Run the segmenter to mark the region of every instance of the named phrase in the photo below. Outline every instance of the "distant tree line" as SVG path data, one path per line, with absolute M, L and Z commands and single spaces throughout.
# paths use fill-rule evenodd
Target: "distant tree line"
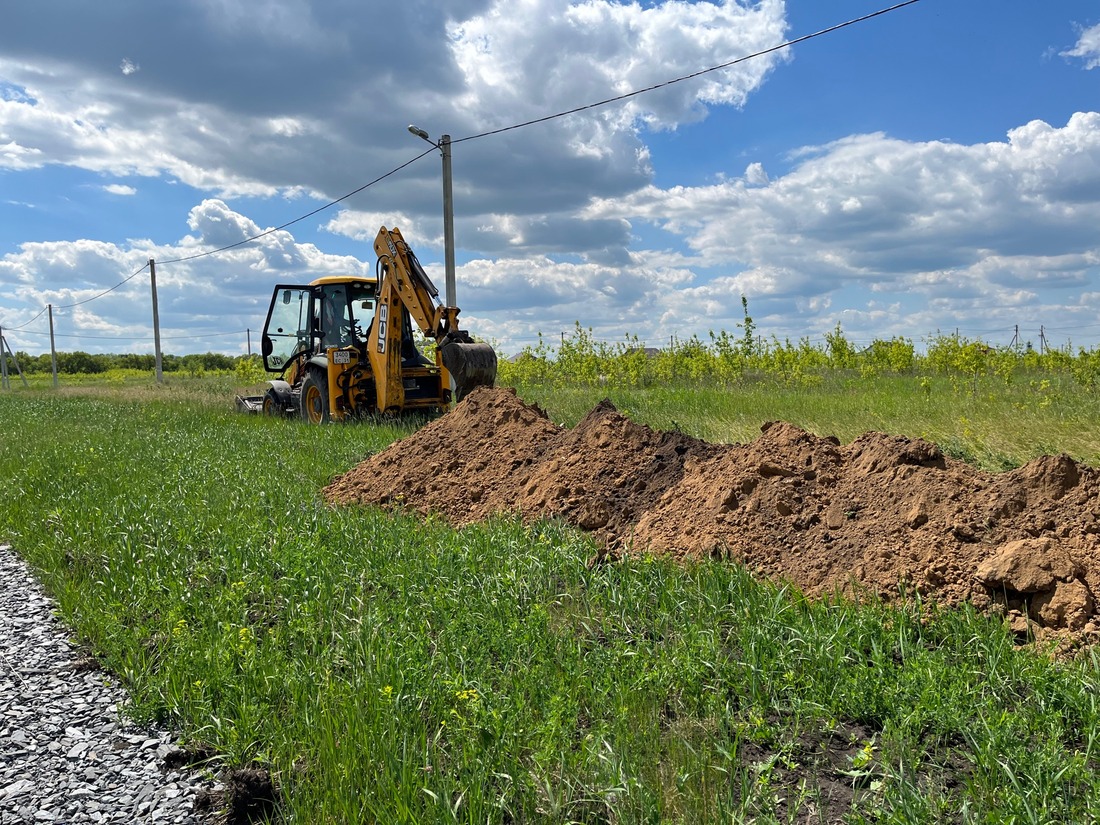
M 93 354 L 80 351 L 57 353 L 57 371 L 62 374 L 99 374 L 115 369 L 131 369 L 151 372 L 155 370 L 155 356 L 151 354 Z M 162 371 L 197 374 L 215 372 L 234 371 L 241 360 L 250 360 L 250 356 L 233 356 L 220 353 L 207 352 L 180 356 L 168 354 L 162 354 Z M 51 358 L 49 353 L 34 356 L 18 350 L 15 355 L 21 369 L 28 374 L 52 372 Z

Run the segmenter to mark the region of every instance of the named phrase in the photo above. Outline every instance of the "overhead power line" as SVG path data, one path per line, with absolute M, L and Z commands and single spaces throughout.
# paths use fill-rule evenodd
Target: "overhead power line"
M 144 330 L 143 333 L 126 336 L 104 336 L 80 334 L 68 334 L 56 333 L 54 337 L 63 338 L 76 338 L 94 340 L 130 341 L 148 334 Z M 176 336 L 162 336 L 162 340 L 196 340 L 217 337 L 241 336 L 247 334 L 247 329 L 238 331 Z M 25 331 L 21 335 L 48 336 L 49 332 Z
M 247 244 L 302 221 L 346 200 L 406 168 L 431 152 L 431 148 L 339 198 L 285 223 L 243 240 L 219 248 L 188 256 L 161 261 L 160 265 L 185 262 L 213 255 Z M 72 308 L 95 300 L 119 288 L 149 267 L 147 263 L 130 276 L 108 289 L 89 298 L 70 304 L 54 306 L 58 309 Z M 13 331 L 31 323 L 42 315 L 48 309 L 44 306 L 35 316 L 19 327 L 11 327 Z M 91 338 L 95 336 L 83 336 Z
M 666 81 L 602 100 L 508 126 L 452 140 L 452 144 L 483 138 L 541 123 L 618 102 L 727 68 L 807 41 L 897 10 L 916 3 L 921 0 L 907 0 L 891 6 L 829 27 L 723 63 Z
M 452 144 L 485 138 L 608 105 L 731 67 L 886 14 L 916 3 L 921 0 L 905 0 L 893 5 L 735 59 L 688 74 L 619 95 L 507 126 L 452 140 Z M 405 169 L 429 154 L 437 147 L 433 146 L 427 150 L 346 194 L 289 221 L 237 242 L 196 254 L 160 261 L 161 265 L 186 262 L 218 254 L 248 244 L 303 221 L 341 203 Z M 148 262 L 130 276 L 112 287 L 86 299 L 65 305 L 57 305 L 58 309 L 72 308 L 98 299 L 124 285 L 149 267 Z M 46 311 L 45 306 L 40 312 L 15 330 L 32 323 Z
M 76 307 L 93 301 L 116 290 L 134 278 L 143 271 L 148 268 L 148 262 L 131 275 L 112 287 L 86 299 L 69 304 L 63 305 L 56 305 L 55 308 L 60 309 L 64 309 Z
M 37 314 L 27 321 L 21 325 L 14 327 L 10 327 L 8 331 L 13 331 L 20 330 L 32 323 L 40 317 L 46 312 L 48 307 L 43 307 Z
M 723 63 L 657 84 L 620 95 L 508 126 L 452 140 L 451 144 L 479 139 L 541 123 L 611 104 L 711 73 L 760 57 L 874 18 L 916 3 L 921 0 L 906 0 L 891 6 L 829 27 Z M 301 216 L 248 238 L 219 248 L 188 256 L 157 262 L 162 265 L 185 262 L 227 251 L 255 241 L 300 222 L 328 209 L 379 183 L 410 166 L 432 152 L 436 147 L 432 147 L 382 175 L 348 193 Z
M 433 151 L 434 146 L 406 162 L 352 191 L 301 216 L 246 239 L 209 251 L 175 259 L 159 261 L 161 265 L 185 262 L 220 253 L 252 242 L 286 228 L 332 207 L 371 187 L 411 165 Z
M 657 84 L 620 95 L 508 126 L 453 140 L 451 144 L 479 139 L 522 128 L 611 104 L 711 73 L 760 57 L 874 18 L 916 3 L 921 0 L 907 0 L 894 5 L 844 22 L 720 64 Z M 350 198 L 407 168 L 433 151 L 433 146 L 402 164 L 344 195 L 298 217 L 246 239 L 214 249 L 188 256 L 157 262 L 162 265 L 185 262 L 221 253 L 248 244 L 314 216 Z
M 1088 324 L 1086 325 L 1078 325 L 1066 326 L 1060 325 L 1057 327 L 1047 327 L 1047 331 L 1054 333 L 1060 333 L 1073 330 L 1088 330 L 1100 328 L 1100 324 Z

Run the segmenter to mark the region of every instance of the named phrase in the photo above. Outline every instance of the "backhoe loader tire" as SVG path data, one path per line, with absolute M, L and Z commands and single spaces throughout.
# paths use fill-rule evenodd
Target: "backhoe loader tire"
M 328 389 L 324 375 L 315 370 L 310 370 L 303 381 L 300 403 L 300 410 L 303 421 L 313 424 L 324 424 L 330 420 Z
M 261 409 L 262 415 L 274 417 L 279 415 L 284 412 L 278 400 L 275 390 L 269 389 L 263 397 Z

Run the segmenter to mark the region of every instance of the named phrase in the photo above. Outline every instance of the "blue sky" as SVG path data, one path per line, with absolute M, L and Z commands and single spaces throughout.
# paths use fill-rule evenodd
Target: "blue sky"
M 374 272 L 372 241 L 379 226 L 398 224 L 436 281 L 443 281 L 440 163 L 434 151 L 382 182 L 310 218 L 225 253 L 172 263 L 283 225 L 406 163 L 429 148 L 405 130 L 409 123 L 453 137 L 459 305 L 466 328 L 508 353 L 581 324 L 609 342 L 632 334 L 653 345 L 737 326 L 743 294 L 761 334 L 819 341 L 838 324 L 857 342 L 902 335 L 918 342 L 942 330 L 1007 345 L 1018 331 L 1024 341 L 1100 346 L 1100 9 L 1093 0 L 925 0 L 723 70 L 571 116 L 483 138 L 466 138 L 691 74 L 888 7 L 868 0 L 688 3 L 539 0 L 410 0 L 380 16 L 352 0 L 198 0 L 170 3 L 124 0 L 96 5 L 40 0 L 0 11 L 0 323 L 12 348 L 37 354 L 50 346 L 43 306 L 54 304 L 59 350 L 152 351 L 148 274 L 90 301 L 156 259 L 164 350 L 242 352 L 261 326 L 272 285 L 341 272 Z

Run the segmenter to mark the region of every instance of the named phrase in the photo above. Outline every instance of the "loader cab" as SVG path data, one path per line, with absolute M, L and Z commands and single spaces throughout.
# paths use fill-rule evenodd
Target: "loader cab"
M 322 353 L 330 347 L 364 346 L 376 305 L 377 285 L 373 280 L 329 277 L 319 279 L 307 285 L 278 285 L 274 289 L 262 336 L 262 352 L 265 371 L 281 373 L 301 357 Z
M 322 348 L 355 346 L 361 349 L 365 344 L 368 330 L 374 313 L 376 297 L 376 287 L 375 282 L 355 281 L 351 282 L 327 283 L 319 285 L 315 309 L 320 314 L 315 320 L 316 335 L 320 338 Z

